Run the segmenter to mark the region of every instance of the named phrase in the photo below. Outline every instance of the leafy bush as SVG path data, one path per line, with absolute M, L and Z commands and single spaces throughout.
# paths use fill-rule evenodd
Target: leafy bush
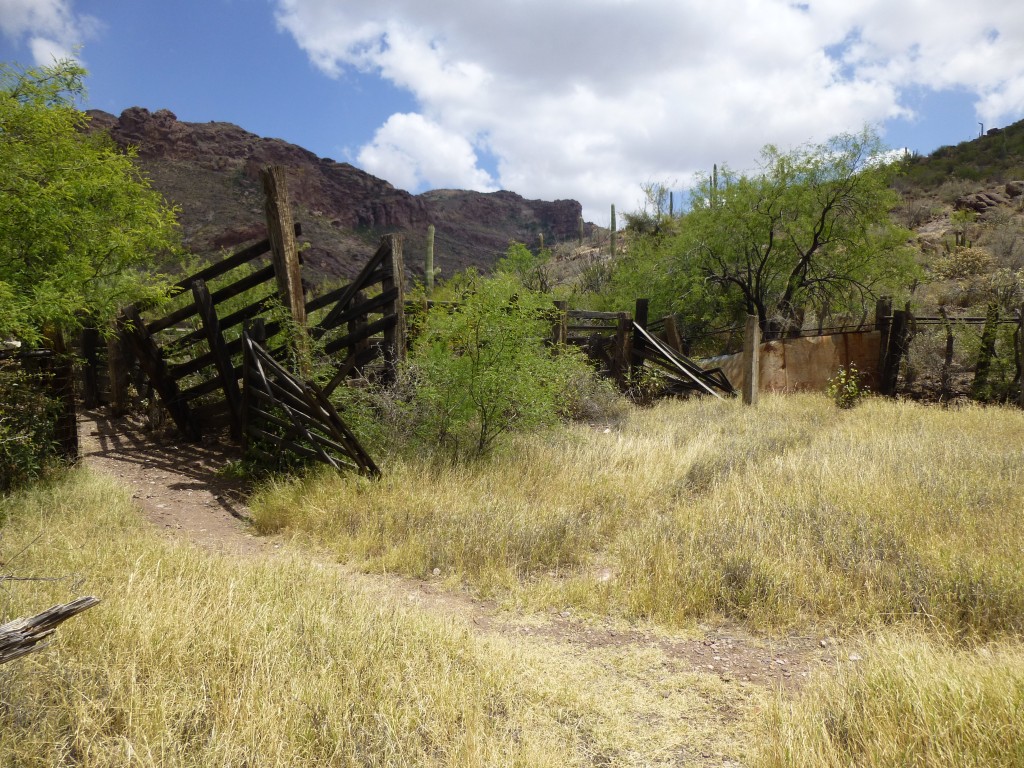
M 54 438 L 56 409 L 58 404 L 40 392 L 40 376 L 28 374 L 11 362 L 0 362 L 0 492 L 4 492 L 40 475 L 48 462 L 56 455 Z
M 854 407 L 868 393 L 868 389 L 864 384 L 864 374 L 857 370 L 856 365 L 851 364 L 848 368 L 841 366 L 833 377 L 828 382 L 827 394 L 839 408 L 846 409 Z
M 556 352 L 549 346 L 553 308 L 549 297 L 528 290 L 512 274 L 502 273 L 487 279 L 469 271 L 462 279 L 464 294 L 459 304 L 431 308 L 410 354 L 408 373 L 413 385 L 411 417 L 418 437 L 432 446 L 439 446 L 455 454 L 485 454 L 504 433 L 552 424 L 562 415 L 585 412 L 577 397 L 582 382 L 590 382 L 596 375 L 577 349 L 561 349 Z

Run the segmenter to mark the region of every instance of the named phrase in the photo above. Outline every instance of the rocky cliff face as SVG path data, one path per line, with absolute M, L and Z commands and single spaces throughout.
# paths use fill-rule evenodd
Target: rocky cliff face
M 534 245 L 542 233 L 547 244 L 576 239 L 581 205 L 572 199 L 550 202 L 527 200 L 512 192 L 481 193 L 445 190 L 413 195 L 348 164 L 317 156 L 298 146 L 276 139 L 261 138 L 227 122 L 193 123 L 179 121 L 173 113 L 132 107 L 117 117 L 101 111 L 90 111 L 92 129 L 107 131 L 118 144 L 138 147 L 138 162 L 167 200 L 179 207 L 185 242 L 191 250 L 209 255 L 264 235 L 263 200 L 258 171 L 267 164 L 285 167 L 296 220 L 303 223 L 304 239 L 311 244 L 303 256 L 309 272 L 322 277 L 351 277 L 373 251 L 381 234 L 397 232 L 405 236 L 405 259 L 409 273 L 421 275 L 427 225 L 433 223 L 436 228 L 435 261 L 444 276 L 471 265 L 487 270 L 502 255 L 511 239 Z

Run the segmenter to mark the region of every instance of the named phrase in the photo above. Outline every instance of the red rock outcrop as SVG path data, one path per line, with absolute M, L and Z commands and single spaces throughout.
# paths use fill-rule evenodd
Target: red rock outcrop
M 575 239 L 582 207 L 574 200 L 545 201 L 527 200 L 512 192 L 483 193 L 445 190 L 413 195 L 348 164 L 320 157 L 296 145 L 278 139 L 262 138 L 227 122 L 193 123 L 179 121 L 171 111 L 132 107 L 117 117 L 101 111 L 89 111 L 92 129 L 107 131 L 118 145 L 137 147 L 139 165 L 149 176 L 154 187 L 178 207 L 186 245 L 199 253 L 211 253 L 262 236 L 263 220 L 259 170 L 266 165 L 280 165 L 287 170 L 290 196 L 310 245 L 304 260 L 314 273 L 332 277 L 351 277 L 371 252 L 379 235 L 396 232 L 406 235 L 406 261 L 411 273 L 419 272 L 427 225 L 436 224 L 436 260 L 445 275 L 471 265 L 487 270 L 502 255 L 511 239 L 534 244 L 542 233 L 547 244 Z

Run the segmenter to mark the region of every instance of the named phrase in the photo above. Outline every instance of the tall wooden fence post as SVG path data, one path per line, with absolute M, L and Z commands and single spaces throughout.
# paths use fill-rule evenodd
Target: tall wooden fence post
M 554 305 L 556 309 L 555 318 L 552 329 L 552 342 L 555 348 L 566 344 L 568 337 L 568 302 L 563 300 L 554 301 Z
M 875 316 L 875 327 L 880 333 L 878 368 L 880 381 L 883 377 L 888 352 L 890 327 L 893 306 L 891 298 L 883 296 L 876 301 Z
M 632 322 L 628 312 L 619 312 L 617 316 L 617 323 L 613 350 L 611 356 L 613 369 L 612 373 L 617 384 L 621 390 L 625 391 L 628 386 L 628 376 L 630 368 L 630 345 Z
M 759 364 L 760 328 L 757 315 L 748 315 L 746 319 L 742 359 L 742 365 L 744 378 L 742 392 L 743 403 L 747 405 L 756 405 L 759 398 Z
M 910 312 L 903 310 L 898 310 L 893 313 L 891 326 L 888 335 L 888 343 L 886 353 L 883 359 L 880 393 L 887 396 L 896 396 L 901 363 L 909 343 L 910 331 Z
M 644 363 L 644 354 L 646 346 L 646 341 L 641 333 L 633 333 L 630 374 L 634 384 L 638 382 Z M 635 325 L 646 330 L 649 318 L 649 300 L 645 298 L 636 299 L 634 318 Z
M 407 349 L 407 331 L 405 313 L 405 284 L 403 250 L 403 237 L 392 234 L 384 237 L 389 246 L 390 254 L 383 264 L 385 276 L 381 284 L 382 293 L 395 289 L 395 298 L 384 307 L 384 314 L 395 317 L 395 323 L 384 332 L 385 358 L 390 376 L 394 376 L 400 363 L 405 360 Z
M 74 356 L 69 352 L 62 332 L 55 331 L 49 335 L 49 341 L 54 354 L 51 372 L 51 396 L 60 403 L 60 409 L 56 421 L 56 439 L 60 456 L 70 462 L 77 462 L 79 458 L 79 435 L 76 410 Z
M 194 279 L 191 286 L 196 307 L 223 389 L 230 413 L 231 433 L 233 438 L 240 441 L 242 437 L 242 400 L 237 376 L 223 338 L 215 308 L 205 281 L 201 279 Z
M 305 305 L 297 245 L 294 233 L 294 223 L 287 191 L 286 175 L 280 166 L 264 167 L 260 173 L 265 195 L 265 211 L 273 262 L 280 295 L 296 323 L 301 326 L 306 324 Z
M 1024 409 L 1024 305 L 1017 311 L 1017 317 L 1018 323 L 1015 334 L 1016 338 L 1017 363 L 1018 383 L 1019 387 L 1018 398 L 1018 405 Z

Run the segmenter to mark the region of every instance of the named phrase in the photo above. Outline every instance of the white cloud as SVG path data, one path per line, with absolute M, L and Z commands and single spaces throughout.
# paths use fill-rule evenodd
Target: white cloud
M 477 159 L 472 145 L 462 136 L 452 132 L 418 114 L 395 114 L 378 130 L 372 142 L 363 147 L 357 159 L 364 169 L 402 188 L 417 189 L 429 183 L 431 187 L 447 187 L 491 192 L 496 189 L 493 181 L 487 173 L 477 168 Z
M 13 41 L 27 43 L 36 65 L 50 65 L 54 59 L 68 58 L 72 56 L 76 47 L 81 45 L 96 32 L 100 24 L 95 18 L 74 12 L 71 0 L 0 0 L 0 32 Z
M 348 67 L 377 74 L 416 97 L 420 114 L 392 116 L 358 157 L 376 173 L 415 190 L 467 179 L 479 189 L 490 183 L 473 151 L 484 150 L 497 159 L 498 184 L 530 197 L 574 197 L 584 203 L 586 217 L 605 222 L 610 201 L 627 210 L 638 202 L 642 182 L 687 179 L 715 161 L 748 168 L 766 141 L 787 146 L 911 114 L 902 95 L 914 89 L 965 89 L 977 95 L 979 118 L 990 124 L 1024 113 L 1024 16 L 1013 2 L 964 4 L 954 0 L 811 0 L 800 5 L 783 0 L 559 0 L 513 0 L 497 3 L 468 0 L 377 0 L 373 3 L 343 3 L 332 0 L 276 0 L 278 22 L 326 74 L 339 77 Z

